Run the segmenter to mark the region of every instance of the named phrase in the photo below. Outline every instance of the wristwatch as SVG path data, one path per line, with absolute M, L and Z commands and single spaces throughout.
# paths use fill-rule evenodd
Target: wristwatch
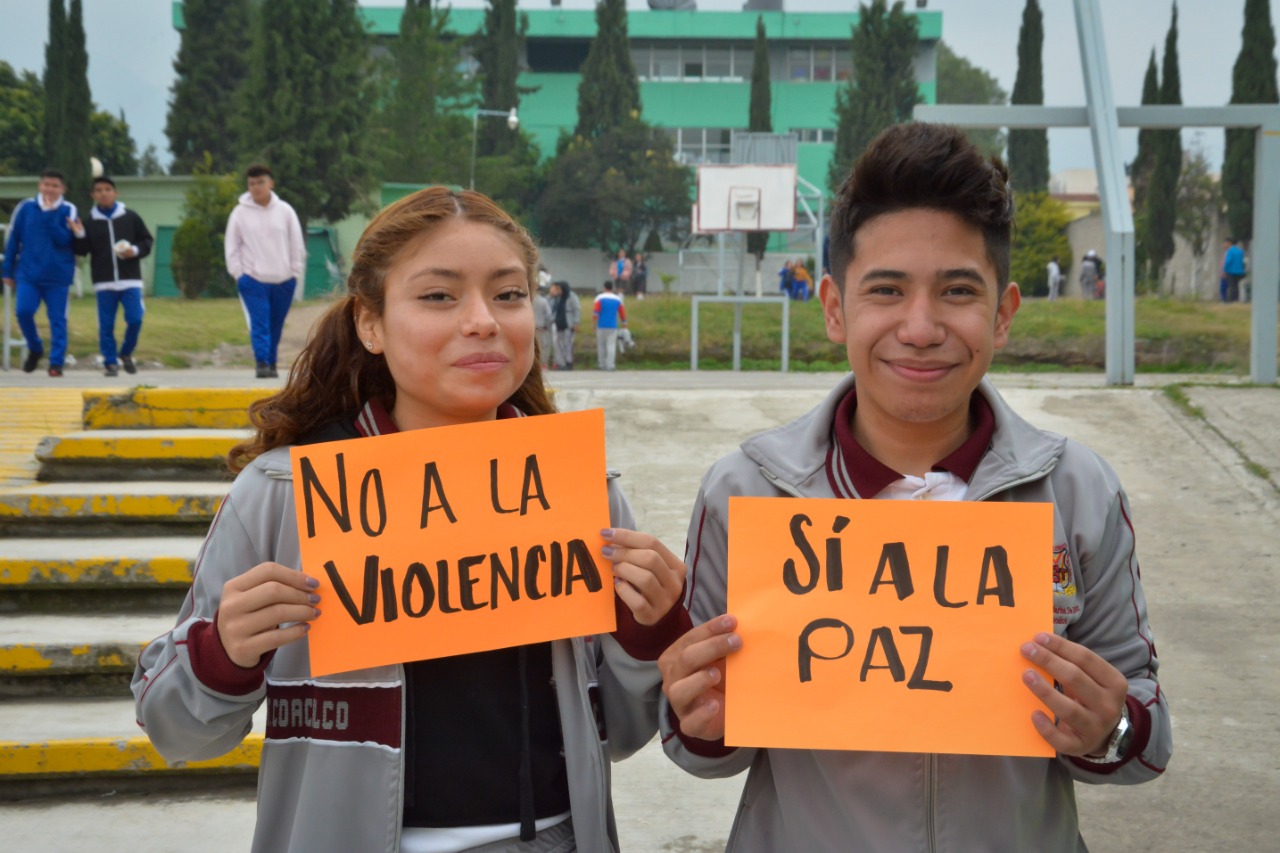
M 1099 754 L 1089 754 L 1082 756 L 1090 762 L 1107 764 L 1119 762 L 1125 758 L 1130 748 L 1134 734 L 1134 730 L 1129 718 L 1127 703 L 1122 708 L 1121 718 L 1107 741 L 1105 751 Z

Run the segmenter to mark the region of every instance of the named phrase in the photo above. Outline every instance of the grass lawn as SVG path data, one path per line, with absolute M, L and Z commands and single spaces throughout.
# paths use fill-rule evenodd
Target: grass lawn
M 1137 365 L 1139 371 L 1248 373 L 1250 305 L 1140 298 L 1136 304 Z M 997 356 L 995 370 L 1103 370 L 1105 362 L 1104 303 L 1096 301 L 1031 299 L 1024 302 L 1014 322 L 1009 347 Z M 147 298 L 146 317 L 136 357 L 175 368 L 207 363 L 209 354 L 223 345 L 246 347 L 250 341 L 238 299 Z M 644 301 L 628 298 L 626 308 L 637 348 L 619 359 L 620 369 L 683 369 L 689 364 L 691 301 L 687 297 L 652 294 Z M 827 341 L 819 302 L 791 302 L 791 368 L 796 371 L 845 370 L 844 349 Z M 778 369 L 782 313 L 776 304 L 743 307 L 742 360 L 746 369 Z M 731 367 L 734 306 L 710 304 L 700 307 L 700 367 L 710 369 Z M 98 352 L 96 302 L 89 297 L 70 300 L 70 352 L 79 360 L 92 360 Z M 583 297 L 583 322 L 576 342 L 577 364 L 582 368 L 595 366 L 595 340 L 590 321 L 590 299 Z M 47 334 L 42 307 L 39 318 L 43 334 Z M 316 300 L 303 305 L 325 304 Z

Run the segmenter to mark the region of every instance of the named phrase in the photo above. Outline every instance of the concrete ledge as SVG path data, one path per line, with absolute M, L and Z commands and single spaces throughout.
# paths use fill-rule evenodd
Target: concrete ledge
M 5 541 L 0 562 L 0 593 L 20 589 L 57 589 L 102 587 L 147 588 L 184 588 L 190 584 L 193 565 L 203 540 L 196 537 L 171 537 L 148 539 L 126 539 L 106 543 L 96 539 L 10 539 Z
M 231 480 L 231 475 L 226 466 L 226 457 L 230 450 L 251 435 L 247 430 L 173 429 L 169 430 L 95 430 L 42 438 L 35 451 L 35 457 L 41 465 L 37 476 L 40 481 L 107 480 L 115 481 L 158 480 Z
M 85 429 L 157 429 L 178 428 L 249 429 L 248 408 L 253 402 L 276 392 L 276 387 L 261 388 L 164 388 L 136 388 L 125 394 L 102 391 L 85 391 L 83 421 Z
M 207 529 L 229 487 L 229 483 L 101 482 L 43 484 L 0 492 L 0 537 L 67 536 L 109 536 L 198 534 Z
M 133 672 L 139 655 L 145 643 L 119 643 L 105 642 L 83 643 L 28 643 L 20 642 L 0 646 L 0 675 L 15 676 L 107 675 Z
M 263 735 L 254 733 L 228 754 L 214 759 L 170 764 L 160 755 L 144 735 L 125 739 L 89 738 L 29 743 L 0 741 L 0 779 L 140 775 L 168 776 L 174 774 L 245 772 L 256 773 L 259 765 Z

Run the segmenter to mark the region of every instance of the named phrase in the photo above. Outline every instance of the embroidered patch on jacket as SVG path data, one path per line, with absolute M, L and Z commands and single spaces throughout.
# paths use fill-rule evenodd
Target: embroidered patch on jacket
M 1074 580 L 1070 557 L 1066 545 L 1055 545 L 1053 553 L 1053 586 L 1055 598 L 1054 609 L 1054 625 L 1064 626 L 1069 624 L 1079 617 L 1081 609 L 1077 596 L 1077 588 Z

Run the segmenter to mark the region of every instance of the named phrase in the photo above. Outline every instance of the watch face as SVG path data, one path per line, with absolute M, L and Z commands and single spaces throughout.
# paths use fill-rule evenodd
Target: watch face
M 1134 730 L 1131 724 L 1125 719 L 1123 726 L 1123 731 L 1119 732 L 1114 748 L 1116 762 L 1126 757 L 1131 746 L 1134 735 Z

